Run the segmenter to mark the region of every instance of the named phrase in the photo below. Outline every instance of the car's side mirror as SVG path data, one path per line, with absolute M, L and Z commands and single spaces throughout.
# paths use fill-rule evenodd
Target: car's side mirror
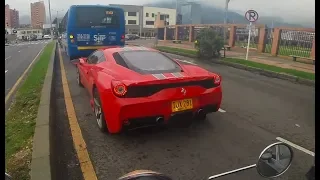
M 71 60 L 71 63 L 75 65 L 79 64 L 83 64 L 87 62 L 87 58 L 81 58 L 77 59 Z
M 82 64 L 87 62 L 87 58 L 86 58 L 82 57 L 84 58 L 79 58 L 80 63 L 82 63 Z

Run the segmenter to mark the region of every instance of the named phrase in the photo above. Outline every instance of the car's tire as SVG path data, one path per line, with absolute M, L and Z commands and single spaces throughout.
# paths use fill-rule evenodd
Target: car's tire
M 95 87 L 93 90 L 93 94 L 94 108 L 93 106 L 95 116 L 97 123 L 98 126 L 101 132 L 108 133 L 109 133 L 105 119 L 105 117 L 103 111 L 99 94 L 98 90 Z
M 77 68 L 77 82 L 78 86 L 83 87 L 84 87 L 82 83 L 81 82 L 81 78 L 78 67 Z

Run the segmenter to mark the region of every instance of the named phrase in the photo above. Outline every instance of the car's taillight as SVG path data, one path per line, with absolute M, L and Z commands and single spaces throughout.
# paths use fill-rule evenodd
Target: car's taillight
M 221 84 L 221 77 L 219 75 L 215 75 L 214 78 L 214 84 L 219 85 Z
M 112 80 L 111 84 L 113 92 L 116 96 L 120 96 L 120 97 L 125 95 L 127 92 L 127 88 L 125 84 L 124 84 L 120 81 Z

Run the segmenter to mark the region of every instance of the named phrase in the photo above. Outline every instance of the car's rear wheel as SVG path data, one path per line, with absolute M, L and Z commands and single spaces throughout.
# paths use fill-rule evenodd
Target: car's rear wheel
M 77 70 L 77 84 L 81 87 L 83 87 L 83 84 L 81 82 L 81 78 L 78 67 Z
M 96 88 L 93 91 L 94 108 L 94 112 L 99 129 L 103 132 L 108 132 L 108 130 L 105 119 L 101 104 L 101 102 L 99 94 Z

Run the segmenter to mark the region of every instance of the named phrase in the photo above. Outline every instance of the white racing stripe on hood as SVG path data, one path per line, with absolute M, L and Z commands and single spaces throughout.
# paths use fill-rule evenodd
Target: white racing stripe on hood
M 166 79 L 166 77 L 162 74 L 153 74 L 151 75 L 160 80 L 161 79 Z
M 181 73 L 177 72 L 179 73 L 171 73 L 171 75 L 173 75 L 175 77 L 184 77 Z

